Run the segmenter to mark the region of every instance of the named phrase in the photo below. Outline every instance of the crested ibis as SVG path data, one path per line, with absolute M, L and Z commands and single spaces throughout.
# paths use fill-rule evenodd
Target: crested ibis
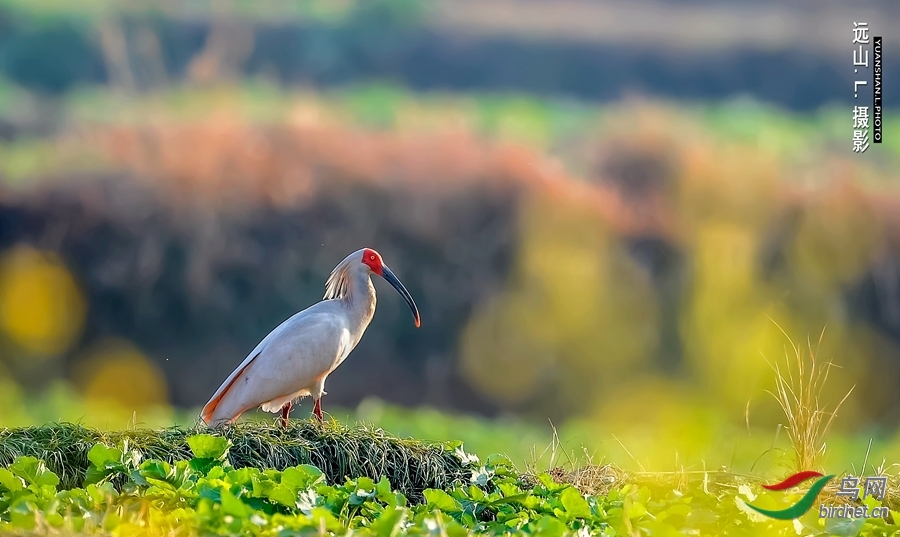
M 311 396 L 314 402 L 314 415 L 322 421 L 321 401 L 327 376 L 343 362 L 358 343 L 373 317 L 376 304 L 376 293 L 370 277 L 373 273 L 384 278 L 402 295 L 412 312 L 416 328 L 420 326 L 420 316 L 413 298 L 375 250 L 364 248 L 349 255 L 334 268 L 326 282 L 326 292 L 323 300 L 293 315 L 269 333 L 225 380 L 202 410 L 201 418 L 210 427 L 233 422 L 244 412 L 260 406 L 265 412 L 282 413 L 282 425 L 286 426 L 293 401 L 305 396 Z

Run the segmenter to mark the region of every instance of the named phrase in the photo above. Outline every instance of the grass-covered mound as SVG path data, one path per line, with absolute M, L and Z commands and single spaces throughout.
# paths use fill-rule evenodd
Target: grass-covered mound
M 555 537 L 565 535 L 622 535 L 625 530 L 608 524 L 624 511 L 621 497 L 603 498 L 585 496 L 573 486 L 555 482 L 549 474 L 522 476 L 507 457 L 495 454 L 482 463 L 475 456 L 459 453 L 469 464 L 469 479 L 445 489 L 426 488 L 417 502 L 393 489 L 388 478 L 359 477 L 329 484 L 322 470 L 307 463 L 283 469 L 234 468 L 230 462 L 231 440 L 222 436 L 199 434 L 185 438 L 192 457 L 172 463 L 156 459 L 137 460 L 132 451 L 98 443 L 86 454 L 90 462 L 82 488 L 59 490 L 60 478 L 41 460 L 24 454 L 0 470 L 0 535 L 111 535 L 129 537 L 160 535 L 278 537 L 289 535 L 352 535 L 356 536 L 441 535 L 450 537 L 476 535 L 536 535 Z
M 32 427 L 0 429 L 0 467 L 7 466 L 19 456 L 32 456 L 43 461 L 60 479 L 59 488 L 70 489 L 82 487 L 89 464 L 88 451 L 99 442 L 115 446 L 127 441 L 128 450 L 137 451 L 143 460 L 156 459 L 170 462 L 192 459 L 187 437 L 200 433 L 209 433 L 226 437 L 233 443 L 228 452 L 228 462 L 235 468 L 283 469 L 303 464 L 310 464 L 322 470 L 329 483 L 341 483 L 348 478 L 369 477 L 377 481 L 382 476 L 387 477 L 394 489 L 412 498 L 421 498 L 421 492 L 427 488 L 446 489 L 464 475 L 463 464 L 451 445 L 394 437 L 379 429 L 364 426 L 346 427 L 333 421 L 322 424 L 309 420 L 294 420 L 285 428 L 268 423 L 246 423 L 211 431 L 204 427 L 102 431 L 71 423 L 58 423 Z

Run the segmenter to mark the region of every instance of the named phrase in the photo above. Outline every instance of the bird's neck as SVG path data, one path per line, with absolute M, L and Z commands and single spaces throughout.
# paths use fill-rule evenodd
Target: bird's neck
M 357 322 L 362 326 L 366 326 L 373 319 L 376 303 L 376 295 L 374 286 L 368 273 L 360 271 L 355 273 L 349 278 L 347 292 L 343 299 L 346 305 L 350 310 L 352 319 Z

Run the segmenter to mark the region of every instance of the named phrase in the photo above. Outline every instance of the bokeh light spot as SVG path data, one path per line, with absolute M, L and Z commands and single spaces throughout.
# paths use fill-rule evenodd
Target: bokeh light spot
M 80 333 L 85 320 L 86 306 L 84 298 L 74 278 L 57 256 L 51 253 L 38 251 L 28 246 L 19 246 L 6 253 L 0 262 L 0 327 L 13 343 L 31 355 L 38 357 L 53 356 L 65 351 Z
M 87 399 L 98 401 L 112 401 L 124 407 L 131 409 L 168 404 L 168 392 L 166 380 L 160 368 L 129 342 L 114 339 L 105 341 L 93 349 L 76 372 L 76 381 Z

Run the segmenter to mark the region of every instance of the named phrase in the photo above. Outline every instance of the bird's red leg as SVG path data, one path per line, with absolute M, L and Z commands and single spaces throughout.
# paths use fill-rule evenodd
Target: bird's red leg
M 287 427 L 288 421 L 288 417 L 292 407 L 292 402 L 288 402 L 281 409 L 282 413 L 281 420 L 282 427 Z
M 323 420 L 323 416 L 321 408 L 320 399 L 315 401 L 313 412 L 320 422 L 324 421 Z

